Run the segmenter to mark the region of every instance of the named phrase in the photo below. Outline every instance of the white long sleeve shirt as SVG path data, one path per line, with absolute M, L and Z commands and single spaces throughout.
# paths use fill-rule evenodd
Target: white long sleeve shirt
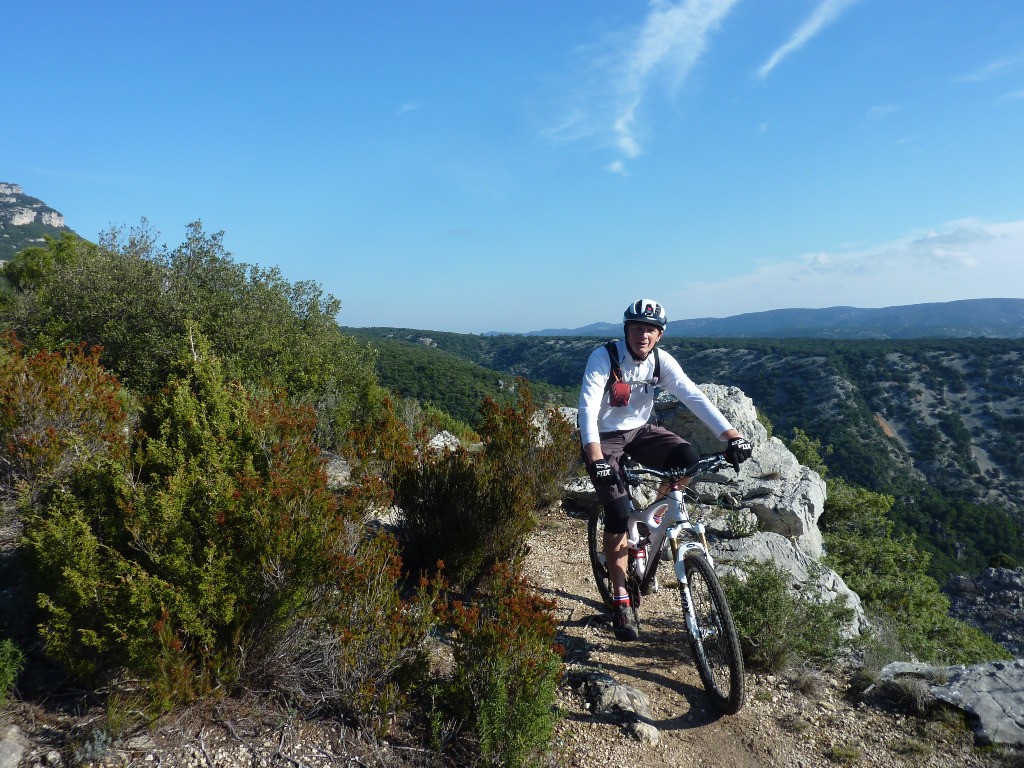
M 634 429 L 648 422 L 653 409 L 656 388 L 651 381 L 654 375 L 655 359 L 653 351 L 643 362 L 634 359 L 624 340 L 618 340 L 616 344 L 623 380 L 631 384 L 631 392 L 628 404 L 622 407 L 612 407 L 609 402 L 609 393 L 606 388 L 611 372 L 611 361 L 607 350 L 603 345 L 595 349 L 588 359 L 582 383 L 578 406 L 582 445 L 600 442 L 599 433 Z M 668 352 L 660 351 L 660 376 L 658 387 L 672 394 L 718 436 L 733 428 L 729 421 L 684 372 L 676 360 Z

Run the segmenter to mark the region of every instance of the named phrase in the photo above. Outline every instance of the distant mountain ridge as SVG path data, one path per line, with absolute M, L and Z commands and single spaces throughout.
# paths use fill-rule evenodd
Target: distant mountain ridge
M 0 261 L 10 260 L 15 254 L 27 247 L 44 244 L 46 235 L 57 237 L 63 232 L 73 232 L 66 225 L 63 215 L 40 200 L 25 194 L 19 185 L 0 181 Z
M 1024 338 L 1024 299 L 1004 298 L 986 298 L 908 305 L 869 309 L 844 306 L 818 309 L 779 309 L 720 318 L 670 320 L 667 336 L 679 338 L 786 338 L 859 339 L 960 338 Z M 573 329 L 546 329 L 522 334 L 536 336 L 583 336 L 612 337 L 621 335 L 621 323 L 599 323 Z

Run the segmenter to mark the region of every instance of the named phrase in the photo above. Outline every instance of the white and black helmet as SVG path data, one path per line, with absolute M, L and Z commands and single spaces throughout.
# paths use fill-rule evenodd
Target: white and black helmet
M 623 315 L 623 323 L 637 322 L 655 326 L 664 331 L 667 325 L 667 316 L 661 304 L 655 300 L 647 298 L 637 300 L 628 306 Z

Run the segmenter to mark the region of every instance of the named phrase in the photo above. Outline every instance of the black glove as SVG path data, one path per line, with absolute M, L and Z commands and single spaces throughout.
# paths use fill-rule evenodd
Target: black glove
M 752 446 L 745 438 L 741 437 L 729 439 L 728 446 L 724 453 L 725 458 L 733 467 L 735 471 L 739 472 L 739 465 L 751 457 L 752 453 Z
M 603 460 L 595 461 L 591 466 L 592 474 L 595 484 L 610 486 L 616 484 L 618 479 L 615 471 L 612 466 Z

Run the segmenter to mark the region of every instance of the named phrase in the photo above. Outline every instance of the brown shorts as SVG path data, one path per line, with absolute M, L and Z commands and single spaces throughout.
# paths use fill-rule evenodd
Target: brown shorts
M 659 469 L 691 466 L 699 460 L 699 454 L 690 444 L 678 435 L 660 426 L 646 424 L 633 430 L 600 433 L 600 443 L 605 460 L 618 476 L 620 469 L 620 463 L 624 454 L 644 464 Z M 595 482 L 595 488 L 605 511 L 605 530 L 611 533 L 622 533 L 626 531 L 628 511 L 625 501 L 627 494 L 624 484 L 604 485 Z M 587 464 L 593 481 L 592 468 Z

